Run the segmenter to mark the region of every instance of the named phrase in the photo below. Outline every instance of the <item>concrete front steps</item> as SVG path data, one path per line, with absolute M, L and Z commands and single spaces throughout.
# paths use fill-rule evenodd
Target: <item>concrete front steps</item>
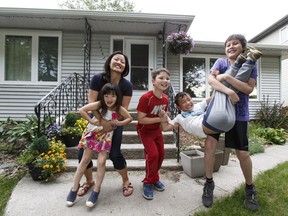
M 131 114 L 134 120 L 130 124 L 125 126 L 123 130 L 123 134 L 121 148 L 123 154 L 127 162 L 128 170 L 139 171 L 145 170 L 144 147 L 140 140 L 136 131 L 136 127 L 137 121 L 136 112 L 131 111 Z M 162 165 L 162 169 L 169 170 L 183 170 L 181 165 L 177 160 L 177 150 L 174 137 L 173 132 L 162 132 L 164 137 L 164 147 L 165 151 L 164 160 Z M 76 171 L 78 163 L 77 155 L 78 149 L 77 147 L 70 147 L 66 148 L 67 160 L 67 171 Z M 113 171 L 115 170 L 111 161 L 111 160 L 107 159 L 106 166 L 107 171 Z M 97 170 L 97 154 L 95 153 L 93 157 L 94 170 Z
M 145 169 L 145 159 L 126 159 L 128 170 L 129 171 L 144 171 Z M 177 162 L 177 159 L 164 159 L 161 169 L 169 171 L 182 171 L 183 169 L 180 163 Z M 78 164 L 78 160 L 76 159 L 68 159 L 67 162 L 67 170 L 65 171 L 71 172 L 75 172 Z M 106 164 L 106 171 L 115 171 L 111 160 L 107 159 Z M 93 159 L 93 171 L 97 171 L 97 160 L 95 159 Z

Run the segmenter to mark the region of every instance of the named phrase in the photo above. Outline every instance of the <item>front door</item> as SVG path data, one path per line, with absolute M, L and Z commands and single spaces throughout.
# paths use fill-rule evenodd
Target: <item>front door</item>
M 155 68 L 155 55 L 154 51 L 155 49 L 155 45 L 154 39 L 126 39 L 126 53 L 129 59 L 130 67 L 130 72 L 127 78 L 132 82 L 133 86 L 133 96 L 130 104 L 129 109 L 134 109 L 137 107 L 139 99 L 143 94 L 152 89 L 151 76 L 150 71 Z

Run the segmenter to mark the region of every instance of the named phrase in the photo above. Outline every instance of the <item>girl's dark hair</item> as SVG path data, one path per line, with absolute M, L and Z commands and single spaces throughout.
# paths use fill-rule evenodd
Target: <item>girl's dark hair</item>
M 170 77 L 170 71 L 169 73 L 168 69 L 164 68 L 160 68 L 160 69 L 153 70 L 151 73 L 151 76 L 153 80 L 155 80 L 157 75 L 158 75 L 162 72 L 166 72 Z
M 122 54 L 124 53 L 120 51 L 116 51 L 110 55 L 107 59 L 104 65 L 104 73 L 103 71 L 102 76 L 105 82 L 109 82 L 111 81 L 111 77 L 110 70 L 111 70 L 110 65 L 112 59 L 115 55 L 119 54 L 124 56 L 125 60 L 125 67 L 123 73 L 122 72 L 121 77 L 124 77 L 128 75 L 129 73 L 130 68 L 128 58 L 125 54 Z
M 175 100 L 174 101 L 177 106 L 179 106 L 179 99 L 185 97 L 183 96 L 191 97 L 189 93 L 185 92 L 178 92 L 175 97 Z
M 111 83 L 106 83 L 102 88 L 99 93 L 99 98 L 101 105 L 101 115 L 105 115 L 107 112 L 108 108 L 106 104 L 104 99 L 104 95 L 109 94 L 115 95 L 117 97 L 115 105 L 111 108 L 115 108 L 116 112 L 119 112 L 120 107 L 122 103 L 122 95 L 119 87 L 118 86 L 118 85 Z
M 229 36 L 226 40 L 224 44 L 224 47 L 226 47 L 227 42 L 233 40 L 239 40 L 244 50 L 246 49 L 247 41 L 244 35 L 240 34 L 233 34 Z

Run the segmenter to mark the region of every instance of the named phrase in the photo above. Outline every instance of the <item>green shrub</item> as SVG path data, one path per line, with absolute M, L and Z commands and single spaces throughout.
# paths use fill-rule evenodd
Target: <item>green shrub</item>
M 49 143 L 47 137 L 43 135 L 44 136 L 39 137 L 39 138 L 37 137 L 34 139 L 30 147 L 31 150 L 34 151 L 38 152 L 38 154 L 44 153 L 48 152 L 49 148 Z
M 273 104 L 269 102 L 269 96 L 265 97 L 264 95 L 263 97 L 263 101 L 261 101 L 261 107 L 256 113 L 257 122 L 263 127 L 266 128 L 276 128 L 274 129 L 281 128 L 286 128 L 287 126 L 288 120 L 288 116 L 286 111 L 283 106 L 284 102 L 280 103 L 275 101 L 274 102 Z
M 255 130 L 255 133 L 260 137 L 264 138 L 268 143 L 277 144 L 285 144 L 286 140 L 286 134 L 284 129 L 265 128 L 264 128 L 259 128 Z
M 249 136 L 249 151 L 250 155 L 251 155 L 259 153 L 263 153 L 265 151 L 264 146 L 265 142 L 266 142 L 264 138 L 259 137 L 255 136 L 251 136 L 250 138 Z
M 74 127 L 75 124 L 77 120 L 81 118 L 81 115 L 77 113 L 73 112 L 68 112 L 66 116 L 65 115 L 65 120 L 64 127 Z
M 284 144 L 286 141 L 286 133 L 284 129 L 265 128 L 262 127 L 259 123 L 255 122 L 250 122 L 249 127 L 249 135 L 250 137 L 257 136 L 262 138 L 265 139 L 265 143 L 278 144 Z
M 26 116 L 26 118 L 28 118 L 23 121 L 17 122 L 9 118 L 8 117 L 7 121 L 1 122 L 0 126 L 0 130 L 1 140 L 9 142 L 14 142 L 20 139 L 25 139 L 29 142 L 31 142 L 35 137 L 37 133 L 38 127 L 38 121 L 37 117 L 34 115 L 32 116 Z

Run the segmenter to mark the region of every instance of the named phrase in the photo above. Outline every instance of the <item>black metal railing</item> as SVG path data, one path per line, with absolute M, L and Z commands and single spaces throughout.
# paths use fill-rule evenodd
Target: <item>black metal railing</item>
M 76 73 L 74 73 L 56 87 L 48 94 L 37 103 L 34 108 L 35 113 L 38 119 L 38 136 L 45 134 L 48 128 L 46 127 L 51 125 L 56 122 L 59 126 L 63 121 L 65 116 L 68 112 L 75 111 L 75 112 L 81 107 L 87 103 L 87 95 L 89 87 L 89 80 L 83 76 Z M 49 124 L 44 124 L 45 122 L 49 122 Z
M 165 94 L 167 94 L 169 98 L 168 106 L 169 116 L 172 119 L 176 117 L 176 116 L 179 112 L 174 101 L 175 101 L 175 97 L 176 93 L 172 85 L 172 83 L 169 88 L 165 91 Z M 177 130 L 173 130 L 177 149 L 177 162 L 179 162 L 180 156 L 180 150 L 179 133 L 179 127 Z

